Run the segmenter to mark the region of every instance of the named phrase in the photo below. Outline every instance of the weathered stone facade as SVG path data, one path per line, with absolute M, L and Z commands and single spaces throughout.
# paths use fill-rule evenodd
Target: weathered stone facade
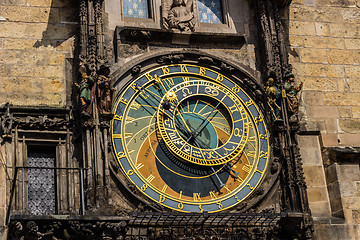
M 299 80 L 304 82 L 304 89 L 302 95 L 302 109 L 300 145 L 308 191 L 310 208 L 315 221 L 315 235 L 320 239 L 359 239 L 360 233 L 359 218 L 358 214 L 360 202 L 358 184 L 360 179 L 359 158 L 359 120 L 358 111 L 360 102 L 358 89 L 360 73 L 359 59 L 360 47 L 359 43 L 360 17 L 359 1 L 351 1 L 293 0 L 288 11 L 282 16 L 289 26 L 290 61 Z
M 0 14 L 4 19 L 0 21 L 1 29 L 1 51 L 0 55 L 1 61 L 0 65 L 1 89 L 0 98 L 2 104 L 8 102 L 13 105 L 32 106 L 42 105 L 46 106 L 63 107 L 70 104 L 67 89 L 71 89 L 71 74 L 68 70 L 71 66 L 74 55 L 75 41 L 76 35 L 78 31 L 77 3 L 70 1 L 57 1 L 41 0 L 29 1 L 25 0 L 11 1 L 5 0 L 0 2 Z
M 131 209 L 157 211 L 145 205 L 147 200 L 136 199 L 136 195 L 126 197 L 126 191 L 131 191 L 134 186 L 126 186 L 119 190 L 125 179 L 109 172 L 120 172 L 116 162 L 111 162 L 111 153 L 103 150 L 107 148 L 107 120 L 80 122 L 88 129 L 81 133 L 75 130 L 80 121 L 80 115 L 69 110 L 77 107 L 73 82 L 78 81 L 78 66 L 81 61 L 98 61 L 110 67 L 112 80 L 116 80 L 131 67 L 136 76 L 136 64 L 153 56 L 162 56 L 162 52 L 197 51 L 204 55 L 214 57 L 203 61 L 219 61 L 230 62 L 243 67 L 264 87 L 267 78 L 264 60 L 265 53 L 260 40 L 261 36 L 255 10 L 256 4 L 252 1 L 226 0 L 226 24 L 218 26 L 197 23 L 195 34 L 199 41 L 190 40 L 186 34 L 162 35 L 171 40 L 161 42 L 156 36 L 162 28 L 160 5 L 162 1 L 154 0 L 151 6 L 153 18 L 143 22 L 139 19 L 123 18 L 120 0 L 89 1 L 98 4 L 86 13 L 81 11 L 81 1 L 63 0 L 0 0 L 0 112 L 5 120 L 7 108 L 15 112 L 13 127 L 2 127 L 0 149 L 0 239 L 6 239 L 9 215 L 21 214 L 22 199 L 11 200 L 15 164 L 19 167 L 26 157 L 26 147 L 29 142 L 43 141 L 56 142 L 57 159 L 62 161 L 59 167 L 82 167 L 91 169 L 92 158 L 99 155 L 105 163 L 92 172 L 86 172 L 85 180 L 89 182 L 86 214 L 92 215 L 119 215 L 111 221 L 119 221 L 113 225 L 83 225 L 93 231 L 104 231 L 103 239 L 111 239 L 117 231 L 124 235 L 127 218 L 122 215 Z M 314 222 L 314 239 L 360 239 L 360 97 L 360 0 L 294 0 L 288 7 L 285 1 L 267 1 L 272 3 L 283 2 L 286 7 L 280 8 L 289 60 L 298 83 L 304 82 L 299 113 L 300 126 L 297 136 L 302 161 L 310 208 Z M 102 21 L 90 24 L 103 26 L 101 35 L 103 39 L 97 39 L 97 44 L 101 43 L 102 59 L 83 58 L 89 50 L 84 43 L 79 15 L 90 14 L 89 19 L 98 17 L 90 16 L 93 11 L 101 14 Z M 61 214 L 81 213 L 81 196 L 76 192 L 80 187 L 80 176 L 61 175 L 62 186 L 71 186 L 69 191 L 59 190 L 60 202 L 58 209 Z M 272 189 L 265 198 L 270 204 L 251 211 L 280 212 L 280 204 L 274 204 L 268 199 L 279 197 Z M 136 36 L 125 33 L 124 29 L 139 29 Z M 266 236 L 269 240 L 277 230 L 266 229 Z M 98 145 L 94 143 L 99 135 L 106 139 Z M 35 118 L 28 118 L 23 114 L 36 115 L 39 108 L 43 108 Z M 232 66 L 221 65 L 224 71 L 231 71 Z M 23 196 L 20 187 L 15 192 L 16 197 Z M 76 149 L 85 152 L 83 158 L 76 154 Z M 256 229 L 251 233 L 255 236 L 262 235 Z M 13 209 L 9 209 L 10 201 L 14 201 Z M 93 68 L 93 75 L 99 69 Z M 150 28 L 152 36 L 146 32 Z M 18 133 L 18 128 L 26 131 Z M 207 43 L 208 36 L 213 38 Z M 226 37 L 232 41 L 225 42 Z M 16 181 L 21 184 L 19 176 Z M 75 196 L 69 197 L 73 191 Z

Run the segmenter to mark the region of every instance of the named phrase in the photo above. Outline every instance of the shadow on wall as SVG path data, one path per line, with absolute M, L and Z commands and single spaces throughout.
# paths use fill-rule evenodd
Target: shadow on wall
M 47 26 L 45 30 L 42 34 L 42 38 L 33 45 L 37 48 L 42 46 L 45 47 L 51 46 L 55 48 L 61 47 L 64 42 L 76 35 L 78 31 L 79 5 L 79 0 L 51 0 L 51 4 L 50 9 L 44 11 L 50 11 L 47 23 Z

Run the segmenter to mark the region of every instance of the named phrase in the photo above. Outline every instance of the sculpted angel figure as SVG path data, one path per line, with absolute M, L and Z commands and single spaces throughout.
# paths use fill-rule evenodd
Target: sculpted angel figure
M 194 23 L 193 4 L 193 0 L 172 0 L 172 5 L 170 2 L 171 0 L 162 0 L 163 18 L 163 24 L 166 29 L 178 29 L 181 31 L 194 31 Z

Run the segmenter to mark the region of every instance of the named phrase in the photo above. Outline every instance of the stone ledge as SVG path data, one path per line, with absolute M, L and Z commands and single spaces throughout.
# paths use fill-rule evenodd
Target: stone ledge
M 220 33 L 189 32 L 185 33 L 168 31 L 156 29 L 143 28 L 129 27 L 117 27 L 115 33 L 115 38 L 117 42 L 124 43 L 135 43 L 155 45 L 172 45 L 172 44 L 184 46 L 193 46 L 206 47 L 215 45 L 224 48 L 233 48 L 235 47 L 240 48 L 245 42 L 245 36 L 240 34 Z

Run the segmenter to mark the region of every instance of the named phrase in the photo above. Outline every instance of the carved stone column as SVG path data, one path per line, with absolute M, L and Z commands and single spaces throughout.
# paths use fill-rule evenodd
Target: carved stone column
M 107 139 L 109 127 L 108 124 L 104 124 L 104 118 L 98 107 L 101 101 L 99 97 L 101 90 L 98 85 L 101 80 L 102 69 L 107 65 L 107 60 L 104 30 L 104 0 L 81 0 L 80 5 L 80 65 L 82 69 L 81 75 L 84 71 L 86 76 L 92 80 L 88 82 L 88 94 L 92 96 L 88 99 L 86 111 L 79 113 L 79 126 L 82 133 L 82 148 L 83 166 L 87 168 L 86 180 L 87 180 L 85 188 L 87 195 L 88 204 L 89 208 L 95 209 L 105 204 L 107 197 L 105 183 L 106 183 L 108 156 Z M 76 85 L 80 85 L 80 92 L 83 85 L 79 84 Z M 107 122 L 111 121 L 105 116 Z M 84 77 L 79 74 L 79 78 Z M 83 81 L 80 78 L 78 82 Z M 80 93 L 78 98 L 81 98 Z
M 282 96 L 280 101 L 281 103 L 281 117 L 282 121 L 273 122 L 273 136 L 275 136 L 275 154 L 277 154 L 282 164 L 281 177 L 281 190 L 282 196 L 281 202 L 283 211 L 289 213 L 289 220 L 282 222 L 283 231 L 289 233 L 293 238 L 312 239 L 312 220 L 307 198 L 306 185 L 303 175 L 302 164 L 296 137 L 299 125 L 297 119 L 290 119 L 290 113 L 287 112 L 287 107 L 286 96 Z M 260 56 L 261 60 L 263 80 L 264 81 L 269 77 L 275 78 L 275 86 L 283 92 L 285 75 L 292 72 L 292 68 L 288 61 L 288 54 L 285 36 L 285 32 L 279 14 L 279 9 L 287 5 L 292 1 L 282 0 L 275 1 L 267 0 L 259 0 L 254 2 L 259 29 L 258 33 L 260 49 L 262 56 Z

